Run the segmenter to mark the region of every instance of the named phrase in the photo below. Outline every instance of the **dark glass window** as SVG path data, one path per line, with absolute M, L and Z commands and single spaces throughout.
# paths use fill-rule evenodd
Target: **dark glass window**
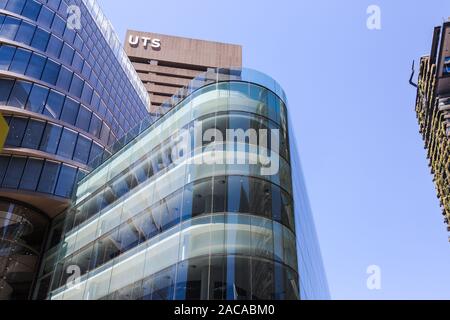
M 8 136 L 6 140 L 6 145 L 9 146 L 17 147 L 21 146 L 22 140 L 24 135 L 28 120 L 27 118 L 15 117 L 13 117 L 11 121 L 9 127 L 10 125 Z
M 5 175 L 7 171 L 8 166 L 10 158 L 11 157 L 1 156 L 0 157 L 0 184 L 1 184 Z
M 25 50 L 18 48 L 16 51 L 9 70 L 15 72 L 19 73 L 24 74 L 31 56 L 31 51 Z
M 20 20 L 18 19 L 7 16 L 4 21 L 2 27 L 0 31 L 0 36 L 8 39 L 13 40 L 15 37 L 20 24 Z
M 56 162 L 46 161 L 43 168 L 40 181 L 39 180 L 38 191 L 40 192 L 53 194 L 56 184 L 60 167 L 59 163 Z
M 90 104 L 91 102 L 93 91 L 92 87 L 90 87 L 85 81 L 81 98 L 85 103 Z
M 50 28 L 51 25 L 53 21 L 54 13 L 50 9 L 45 6 L 42 6 L 41 10 L 38 17 L 38 21 L 39 25 L 46 26 L 44 27 Z
M 49 90 L 46 88 L 35 84 L 32 89 L 27 103 L 26 105 L 26 109 L 33 112 L 41 114 L 43 110 L 45 105 Z
M 75 53 L 74 58 L 72 64 L 73 68 L 78 72 L 81 73 L 82 71 L 83 63 L 83 59 L 79 53 Z
M 65 97 L 65 96 L 55 91 L 51 90 L 48 97 L 45 107 L 44 112 L 42 112 L 46 115 L 51 117 L 55 119 L 59 119 L 64 101 Z
M 74 55 L 74 50 L 70 46 L 65 43 L 64 43 L 62 51 L 60 57 L 60 59 L 68 65 L 71 65 Z
M 69 98 L 66 98 L 65 102 L 61 116 L 61 120 L 73 125 L 77 122 L 76 121 L 79 109 L 79 104 L 75 101 Z
M 31 46 L 36 48 L 44 52 L 46 51 L 47 45 L 49 40 L 50 34 L 42 29 L 38 28 L 37 28 L 34 35 L 31 45 Z
M 102 153 L 103 149 L 103 147 L 102 147 L 96 143 L 93 143 L 90 154 L 88 163 L 90 163 L 94 160 Z
M 36 1 L 32 0 L 33 1 L 28 0 L 26 3 L 22 13 L 22 15 L 32 20 L 36 20 L 39 14 L 41 7 L 40 3 Z
M 77 127 L 87 132 L 88 132 L 91 119 L 91 115 L 92 115 L 91 111 L 86 108 L 86 107 L 82 105 L 79 110 L 78 119 L 77 117 L 76 127 Z
M 55 192 L 56 195 L 59 196 L 63 197 L 68 198 L 71 196 L 74 184 L 77 171 L 77 169 L 69 166 L 63 165 L 62 165 L 58 181 Z
M 81 135 L 79 135 L 77 142 L 73 159 L 74 160 L 84 164 L 87 164 L 89 157 L 90 150 L 92 142 L 91 140 Z
M 17 80 L 11 93 L 8 104 L 11 106 L 20 108 L 24 108 L 26 102 L 31 89 L 31 83 Z
M 70 70 L 63 66 L 61 68 L 57 82 L 56 86 L 66 91 L 68 91 L 69 90 L 72 79 L 73 74 Z
M 0 48 L 0 70 L 8 70 L 15 52 L 16 48 L 11 46 L 3 45 L 1 45 Z
M 76 142 L 77 138 L 77 133 L 66 128 L 64 128 L 60 141 L 58 149 L 57 154 L 63 157 L 70 159 L 72 159 Z
M 27 148 L 34 149 L 38 149 L 39 147 L 42 136 L 45 126 L 45 122 L 42 121 L 30 120 L 27 127 L 22 144 L 22 147 Z
M 100 136 L 101 125 L 102 123 L 100 119 L 94 114 L 93 113 L 89 130 L 90 133 L 95 136 L 98 137 Z
M 69 92 L 77 97 L 79 97 L 80 98 L 82 93 L 83 87 L 83 81 L 78 75 L 74 74 L 74 75 L 70 88 Z
M 42 80 L 49 83 L 53 85 L 55 85 L 58 78 L 58 76 L 60 69 L 60 65 L 56 63 L 49 59 L 48 59 L 46 63 L 46 65 L 44 69 L 44 72 L 41 79 Z
M 57 15 L 55 15 L 53 22 L 52 29 L 54 32 L 60 36 L 64 36 L 63 35 L 65 28 L 65 23 L 63 19 Z
M 37 187 L 39 179 L 42 170 L 43 164 L 43 160 L 29 158 L 26 164 L 22 178 L 20 184 L 20 188 L 26 190 L 35 191 Z
M 7 170 L 2 186 L 5 188 L 17 189 L 19 185 L 20 180 L 22 176 L 26 161 L 26 158 L 18 157 L 12 157 Z
M 33 53 L 30 60 L 28 67 L 25 74 L 36 79 L 40 79 L 45 65 L 46 59 L 45 57 L 35 53 Z
M 53 57 L 58 58 L 61 52 L 62 47 L 63 45 L 63 41 L 57 37 L 53 35 L 51 35 L 48 45 L 47 50 L 47 52 L 53 56 Z
M 53 154 L 55 154 L 57 149 L 60 138 L 62 127 L 53 124 L 47 123 L 42 139 L 41 143 L 40 150 L 46 152 Z
M 26 0 L 9 0 L 9 1 L 6 7 L 6 10 L 11 11 L 20 15 L 24 7 Z
M 110 129 L 104 122 L 101 130 L 101 134 L 100 138 L 101 140 L 104 144 L 108 144 L 108 141 L 110 133 Z
M 15 38 L 15 41 L 26 44 L 26 45 L 30 45 L 32 39 L 34 34 L 35 26 L 31 24 L 24 21 L 22 21 Z
M 6 105 L 8 100 L 9 96 L 14 84 L 14 80 L 4 79 L 0 79 L 0 105 Z M 0 55 L 1 57 L 1 53 L 0 51 Z

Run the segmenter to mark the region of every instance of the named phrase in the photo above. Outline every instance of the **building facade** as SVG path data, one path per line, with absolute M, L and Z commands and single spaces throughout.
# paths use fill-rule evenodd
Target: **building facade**
M 102 154 L 110 152 L 108 148 L 126 133 L 139 121 L 148 118 L 149 97 L 109 23 L 93 0 L 0 0 L 0 111 L 7 121 L 10 129 L 4 148 L 0 155 L 0 299 L 24 299 L 31 298 L 30 292 L 36 281 L 37 272 L 46 237 L 59 240 L 62 226 L 55 220 L 53 229 L 49 230 L 50 222 L 68 207 L 75 183 L 92 169 L 91 163 Z M 45 294 L 49 278 L 44 278 L 39 281 Z
M 156 115 L 163 114 L 169 110 L 163 104 L 169 99 L 181 88 L 187 86 L 191 80 L 210 69 L 221 68 L 240 68 L 242 64 L 242 47 L 238 45 L 178 37 L 153 33 L 130 30 L 126 33 L 125 50 L 137 72 L 144 84 L 151 98 L 151 112 Z
M 420 129 L 427 151 L 427 156 L 437 191 L 445 222 L 448 226 L 448 231 L 450 231 L 450 118 L 450 20 L 442 25 L 435 28 L 430 55 L 422 57 L 420 61 L 420 70 L 417 88 L 416 111 Z
M 326 279 L 293 136 L 289 134 L 287 99 L 281 87 L 270 77 L 255 71 L 243 69 L 214 69 L 200 75 L 174 95 L 167 106 L 169 111 L 151 126 L 143 125 L 136 129 L 141 133 L 78 183 L 72 207 L 64 214 L 64 230 L 61 244 L 52 250 L 45 265 L 54 270 L 48 297 L 53 300 L 96 299 L 170 300 L 221 299 L 241 300 L 276 299 L 329 299 Z

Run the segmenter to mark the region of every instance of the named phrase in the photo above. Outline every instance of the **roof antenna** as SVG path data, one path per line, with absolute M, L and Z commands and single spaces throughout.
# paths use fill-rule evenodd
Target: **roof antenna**
M 409 82 L 410 85 L 416 88 L 418 87 L 416 83 L 413 82 L 413 78 L 415 73 L 415 62 L 413 59 L 412 66 L 412 71 L 411 76 Z

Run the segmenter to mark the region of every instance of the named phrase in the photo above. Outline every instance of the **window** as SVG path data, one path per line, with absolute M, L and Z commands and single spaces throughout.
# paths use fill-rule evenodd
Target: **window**
M 25 74 L 36 79 L 40 79 L 44 68 L 46 59 L 45 57 L 35 53 L 33 53 L 30 60 L 28 67 Z
M 21 146 L 22 140 L 24 135 L 28 120 L 27 118 L 15 117 L 11 120 L 8 136 L 6 141 L 6 145 L 8 146 L 19 147 Z
M 73 74 L 70 70 L 63 66 L 62 65 L 59 75 L 56 86 L 57 85 L 60 88 L 66 91 L 68 91 L 71 83 Z
M 102 123 L 100 119 L 94 114 L 93 113 L 89 130 L 90 133 L 95 136 L 98 137 L 100 136 L 101 125 Z
M 14 84 L 14 80 L 4 79 L 0 79 L 0 105 L 6 105 L 8 100 L 9 96 Z M 1 53 L 0 51 L 0 55 L 1 57 Z
M 18 48 L 15 54 L 9 69 L 10 71 L 19 73 L 24 74 L 31 56 L 31 51 L 25 50 Z
M 56 58 L 58 58 L 61 52 L 61 50 L 63 45 L 63 41 L 55 36 L 51 34 L 47 49 L 47 52 L 51 55 Z
M 19 185 L 20 180 L 22 176 L 26 161 L 26 158 L 18 157 L 12 157 L 7 170 L 2 186 L 5 188 L 17 189 Z
M 98 157 L 99 157 L 103 150 L 103 147 L 97 144 L 98 143 L 93 143 L 90 154 L 88 163 L 90 163 Z
M 32 24 L 22 21 L 15 38 L 15 41 L 23 43 L 27 45 L 31 45 L 30 44 L 34 34 L 35 28 Z
M 87 164 L 89 158 L 89 154 L 92 142 L 91 141 L 91 140 L 81 135 L 79 135 L 73 159 L 74 160 L 84 164 Z
M 26 102 L 30 91 L 31 89 L 31 83 L 26 82 L 17 80 L 13 89 L 10 96 L 8 104 L 11 106 L 20 108 L 24 108 Z
M 0 48 L 0 70 L 8 70 L 15 52 L 16 48 L 11 46 L 1 45 Z
M 42 7 L 37 20 L 39 24 L 48 28 L 50 28 L 51 25 L 53 21 L 54 15 L 54 13 L 49 9 L 45 6 L 42 6 Z
M 60 135 L 61 135 L 62 127 L 54 124 L 47 123 L 42 139 L 41 143 L 40 150 L 48 153 L 55 154 L 58 146 Z
M 27 127 L 22 144 L 22 147 L 27 148 L 34 149 L 38 149 L 42 136 L 45 126 L 45 122 L 42 121 L 30 120 Z
M 77 117 L 79 109 L 79 104 L 75 101 L 70 98 L 66 98 L 63 110 L 60 119 L 72 125 L 74 125 L 76 122 Z
M 38 191 L 40 192 L 53 194 L 56 184 L 60 167 L 59 163 L 56 162 L 46 161 L 43 168 L 40 181 L 38 187 Z
M 54 32 L 60 36 L 62 36 L 64 32 L 65 27 L 65 23 L 63 19 L 57 15 L 55 15 L 53 22 L 52 29 Z
M 60 141 L 57 154 L 63 157 L 70 159 L 72 159 L 76 142 L 77 138 L 77 133 L 66 128 L 64 128 Z
M 55 119 L 59 119 L 64 101 L 65 97 L 65 96 L 55 91 L 51 90 L 49 94 L 45 108 L 43 113 L 46 115 L 51 117 Z
M 11 11 L 20 15 L 24 7 L 26 0 L 10 0 L 8 3 L 7 7 L 6 5 L 6 10 Z
M 18 29 L 20 24 L 20 20 L 18 19 L 7 16 L 4 21 L 2 27 L 0 31 L 0 36 L 12 40 L 15 38 Z
M 10 158 L 5 156 L 0 156 L 0 185 L 7 171 L 8 166 Z
M 58 78 L 58 76 L 60 69 L 60 65 L 52 61 L 53 60 L 48 59 L 45 66 L 43 75 L 42 76 L 41 80 L 49 83 L 53 85 L 55 85 Z
M 77 127 L 87 132 L 88 132 L 92 114 L 85 106 L 81 106 L 79 110 L 78 119 L 77 117 L 76 127 Z
M 37 28 L 32 41 L 31 46 L 38 49 L 39 50 L 45 52 L 46 50 L 50 35 L 50 34 L 42 29 L 38 28 Z
M 79 53 L 76 53 L 73 60 L 72 65 L 75 70 L 80 73 L 82 71 L 83 63 L 83 59 Z
M 85 103 L 90 104 L 92 99 L 93 91 L 92 87 L 90 87 L 85 81 L 81 98 Z
M 46 88 L 35 84 L 32 89 L 27 103 L 26 106 L 26 110 L 28 110 L 37 113 L 41 114 L 43 110 L 45 105 L 49 90 Z
M 35 191 L 37 187 L 39 179 L 43 165 L 43 160 L 29 158 L 26 164 L 22 178 L 20 184 L 20 189 Z
M 74 74 L 74 75 L 70 88 L 69 92 L 77 97 L 79 97 L 80 98 L 82 93 L 83 87 L 83 81 L 78 75 Z
M 39 14 L 41 7 L 41 6 L 38 1 L 32 0 L 34 1 L 27 1 L 23 10 L 22 15 L 30 19 L 35 21 L 37 18 Z
M 74 51 L 70 46 L 65 43 L 64 43 L 62 51 L 60 57 L 60 59 L 68 65 L 71 65 L 74 55 Z
M 68 198 L 71 196 L 74 184 L 77 171 L 77 169 L 69 166 L 63 165 L 62 166 L 60 172 L 60 174 L 56 188 L 55 193 L 58 196 Z

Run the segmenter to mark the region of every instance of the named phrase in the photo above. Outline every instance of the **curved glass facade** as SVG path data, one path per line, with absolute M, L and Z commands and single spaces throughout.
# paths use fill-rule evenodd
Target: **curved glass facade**
M 110 146 L 115 143 L 138 122 L 144 119 L 151 121 L 148 114 L 149 98 L 143 85 L 126 56 L 109 24 L 93 1 L 71 0 L 0 0 L 0 111 L 9 124 L 10 130 L 0 157 L 0 196 L 13 204 L 18 201 L 33 211 L 41 211 L 50 218 L 54 218 L 68 207 L 76 183 L 92 169 L 91 162 L 100 155 L 110 153 Z M 74 5 L 80 9 L 80 16 L 72 17 L 75 13 L 69 8 Z M 79 28 L 72 21 L 79 18 Z M 20 295 L 13 292 L 10 296 L 14 298 Z M 0 288 L 0 297 L 5 289 Z
M 79 183 L 74 198 L 74 204 L 61 219 L 64 223 L 62 242 L 47 253 L 44 267 L 52 278 L 48 298 L 57 299 L 300 299 L 302 292 L 325 289 L 316 287 L 300 290 L 303 268 L 298 255 L 298 246 L 307 246 L 310 238 L 299 244 L 297 233 L 303 207 L 297 207 L 296 197 L 307 197 L 304 189 L 294 196 L 289 133 L 285 96 L 280 87 L 266 76 L 249 70 L 217 70 L 195 79 L 182 98 L 173 97 L 174 107 L 159 120 L 145 129 L 140 127 L 141 133 L 94 170 Z M 231 139 L 221 140 L 219 136 L 229 136 L 230 132 L 242 132 Z M 71 276 L 73 267 L 80 272 L 75 284 Z M 270 174 L 264 173 L 276 160 L 278 167 Z M 269 154 L 270 161 L 253 161 Z M 214 138 L 204 139 L 212 129 L 215 133 Z M 252 131 L 265 134 L 253 138 Z M 307 272 L 324 272 L 320 267 Z M 181 140 L 188 148 L 179 148 Z M 313 224 L 303 229 L 314 228 Z

